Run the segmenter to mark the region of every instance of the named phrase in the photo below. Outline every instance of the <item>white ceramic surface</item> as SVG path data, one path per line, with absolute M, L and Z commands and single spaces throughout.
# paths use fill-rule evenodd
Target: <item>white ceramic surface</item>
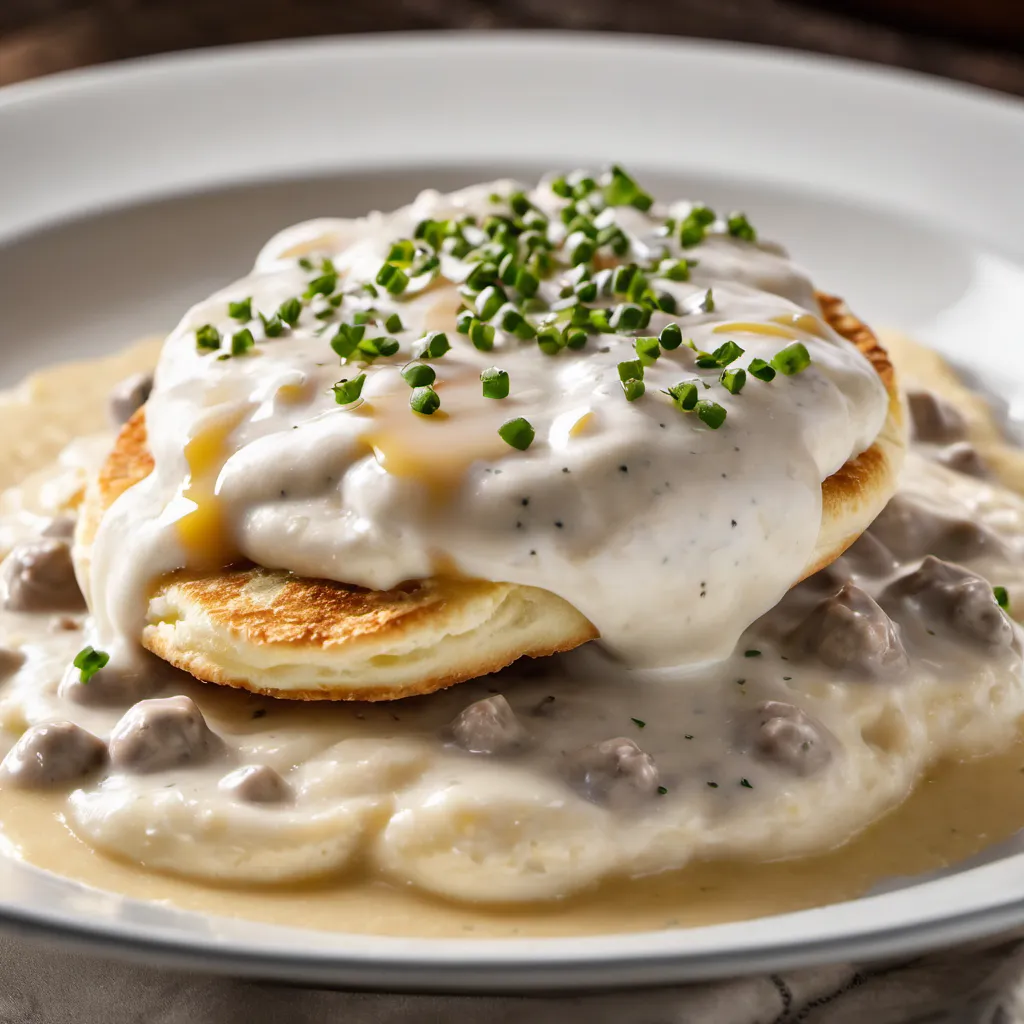
M 1007 404 L 1011 420 L 1024 420 L 1024 188 L 1024 104 L 910 75 L 777 51 L 646 39 L 531 34 L 364 37 L 203 52 L 76 73 L 0 90 L 0 380 L 8 384 L 36 365 L 115 347 L 139 335 L 168 329 L 187 303 L 246 269 L 260 243 L 282 224 L 316 214 L 343 214 L 398 204 L 425 184 L 445 188 L 503 172 L 530 176 L 547 167 L 624 162 L 661 196 L 687 195 L 725 206 L 743 206 L 765 235 L 779 238 L 875 324 L 908 328 L 949 354 Z M 665 983 L 843 959 L 903 954 L 1024 925 L 1024 856 L 1009 844 L 943 878 L 907 880 L 866 899 L 770 919 L 691 930 L 569 940 L 399 940 L 292 931 L 188 914 L 89 890 L 0 857 L 0 926 L 142 958 L 332 985 L 447 991 L 544 989 Z

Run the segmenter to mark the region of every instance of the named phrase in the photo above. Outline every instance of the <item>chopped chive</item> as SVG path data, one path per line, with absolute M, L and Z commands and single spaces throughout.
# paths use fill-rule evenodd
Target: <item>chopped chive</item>
M 642 328 L 649 319 L 649 313 L 638 305 L 623 302 L 615 307 L 608 321 L 611 328 L 617 331 L 628 331 Z
M 358 310 L 352 316 L 352 322 L 356 325 L 366 325 L 372 323 L 374 320 L 374 310 Z
M 659 336 L 659 341 L 662 348 L 666 350 L 674 350 L 678 348 L 682 342 L 682 332 L 677 323 L 670 323 L 663 328 Z
M 639 728 L 645 728 L 646 722 L 642 720 L 638 719 L 634 717 L 631 717 L 631 721 Z
M 663 261 L 656 272 L 657 276 L 665 279 L 679 282 L 688 281 L 690 277 L 690 264 L 688 260 L 683 259 L 675 261 Z
M 642 380 L 644 375 L 644 368 L 642 362 L 638 359 L 619 362 L 617 366 L 618 375 L 621 382 L 634 379 L 638 380 Z
M 477 297 L 475 303 L 477 314 L 481 320 L 490 320 L 507 301 L 507 297 L 500 287 L 491 285 L 481 291 Z
M 651 337 L 644 337 L 636 339 L 634 343 L 634 348 L 640 361 L 646 366 L 652 365 L 661 355 L 661 349 L 657 338 Z
M 776 371 L 771 365 L 761 358 L 754 358 L 749 364 L 747 368 L 749 373 L 757 379 L 767 382 L 773 380 L 776 375 Z
M 762 652 L 757 649 L 749 649 L 744 651 L 744 656 L 748 658 L 757 657 L 761 656 Z
M 524 451 L 530 447 L 535 437 L 535 431 L 530 422 L 521 416 L 507 421 L 498 429 L 498 434 L 506 443 L 520 451 Z
M 252 332 L 248 328 L 245 328 L 233 334 L 231 340 L 231 356 L 237 356 L 243 355 L 254 347 L 255 341 Z
M 229 317 L 239 322 L 246 323 L 252 319 L 252 312 L 251 307 L 252 299 L 249 297 L 242 300 L 229 302 L 228 309 L 228 313 Z
M 712 289 L 708 288 L 700 303 L 696 306 L 696 311 L 708 313 L 715 311 L 715 306 Z
M 363 338 L 366 326 L 360 325 L 343 324 L 339 325 L 338 330 L 330 342 L 330 346 L 337 355 L 343 359 L 347 359 L 352 355 Z
M 570 198 L 572 194 L 572 190 L 564 176 L 558 176 L 550 182 L 550 189 L 555 195 L 564 198 Z
M 501 328 L 523 340 L 529 340 L 536 336 L 536 331 L 533 327 L 513 305 L 509 304 L 504 307 L 499 321 Z
M 806 346 L 801 342 L 795 342 L 776 353 L 771 362 L 772 367 L 784 375 L 790 376 L 800 373 L 810 365 L 811 359 Z
M 717 783 L 712 781 L 708 781 L 707 786 L 711 788 L 718 788 L 718 784 Z
M 483 397 L 491 399 L 503 399 L 508 397 L 510 380 L 507 372 L 496 367 L 490 367 L 482 372 L 480 376 Z
M 1008 593 L 1006 588 L 1002 586 L 993 586 L 993 593 L 999 607 L 1005 611 L 1009 611 L 1010 602 Z
M 714 365 L 721 367 L 726 367 L 744 354 L 744 349 L 731 340 L 716 348 L 712 355 L 714 361 Z
M 627 400 L 631 402 L 635 401 L 644 395 L 646 388 L 645 382 L 642 380 L 631 378 L 626 380 L 620 381 L 620 385 Z
M 630 205 L 642 211 L 648 211 L 653 203 L 652 198 L 638 186 L 636 182 L 619 166 L 613 165 L 610 169 L 607 180 L 604 186 L 603 195 L 605 202 L 610 206 L 619 206 Z
M 259 315 L 263 325 L 264 333 L 267 338 L 275 338 L 280 336 L 284 330 L 284 325 L 280 317 L 276 313 L 268 319 L 261 313 Z
M 702 400 L 696 404 L 696 411 L 699 419 L 712 429 L 718 429 L 724 422 L 726 418 L 726 410 L 720 405 L 712 401 L 706 400 Z
M 566 338 L 558 328 L 553 326 L 549 326 L 538 332 L 537 339 L 538 346 L 545 354 L 553 356 L 558 354 L 566 344 Z
M 575 294 L 581 302 L 592 302 L 596 300 L 598 296 L 598 286 L 596 282 L 592 280 L 585 280 L 578 283 L 573 290 Z
M 357 346 L 358 350 L 371 358 L 382 356 L 387 357 L 396 354 L 400 347 L 399 342 L 395 339 L 384 336 L 371 338 L 365 338 L 359 342 Z
M 494 347 L 495 328 L 491 325 L 478 320 L 474 320 L 470 326 L 469 335 L 471 341 L 475 348 L 482 351 L 489 351 Z
M 684 411 L 691 411 L 697 403 L 698 395 L 697 383 L 691 381 L 685 381 L 669 387 L 665 393 L 669 395 L 678 407 Z
M 741 367 L 734 370 L 724 370 L 720 376 L 720 381 L 724 388 L 732 394 L 738 394 L 743 388 L 746 382 L 746 372 Z
M 431 386 L 421 386 L 414 389 L 410 397 L 410 407 L 414 412 L 424 415 L 433 415 L 440 407 L 440 398 Z
M 385 329 L 390 333 L 397 333 L 404 330 L 404 326 L 399 314 L 393 313 L 386 318 L 384 322 Z
M 727 220 L 727 229 L 730 236 L 749 242 L 755 242 L 757 238 L 757 234 L 754 228 L 750 224 L 745 214 L 737 211 L 730 214 Z
M 108 653 L 89 646 L 85 646 L 75 657 L 72 666 L 78 669 L 81 684 L 87 684 L 95 674 L 108 664 L 110 657 Z
M 483 261 L 475 266 L 466 278 L 465 283 L 471 290 L 478 292 L 485 288 L 493 282 L 498 272 L 498 268 L 493 262 L 487 261 Z
M 407 263 L 412 261 L 415 255 L 415 243 L 409 239 L 403 239 L 393 242 L 387 258 L 387 263 Z
M 314 269 L 314 265 L 312 261 L 305 257 L 303 257 L 298 259 L 298 265 L 303 269 L 307 271 L 311 271 Z
M 658 786 L 657 791 L 658 795 L 665 795 L 668 793 L 668 789 L 663 786 Z
M 741 787 L 752 789 L 754 788 L 750 782 L 745 778 L 741 778 L 739 783 Z
M 221 339 L 221 335 L 218 329 L 211 324 L 207 324 L 200 327 L 195 330 L 196 345 L 197 350 L 215 350 L 220 347 Z
M 471 311 L 465 310 L 458 315 L 456 321 L 456 329 L 458 333 L 468 335 L 471 327 L 476 322 L 476 318 Z
M 343 379 L 335 384 L 332 388 L 337 405 L 348 405 L 359 399 L 366 377 L 365 372 L 352 379 Z
M 433 368 L 427 365 L 420 363 L 414 363 L 407 366 L 401 371 L 401 375 L 405 382 L 412 388 L 425 387 L 433 384 L 436 378 L 436 374 Z
M 319 276 L 310 281 L 304 294 L 305 299 L 310 299 L 317 295 L 329 296 L 334 292 L 337 286 L 338 276 L 336 272 L 329 272 Z
M 596 243 L 582 232 L 578 231 L 570 234 L 566 241 L 566 247 L 569 253 L 569 262 L 574 266 L 587 263 L 591 260 L 596 249 Z
M 436 359 L 441 357 L 450 350 L 450 344 L 445 333 L 438 331 L 428 333 L 422 340 L 419 350 L 416 354 L 418 358 Z
M 635 264 L 625 264 L 615 269 L 611 278 L 611 289 L 614 294 L 628 294 L 632 282 L 637 273 L 637 268 Z
M 386 289 L 389 293 L 394 295 L 401 294 L 408 287 L 409 277 L 400 267 L 387 261 L 382 266 L 375 279 L 377 284 Z
M 703 227 L 707 227 L 714 223 L 716 216 L 715 212 L 710 208 L 703 204 L 695 204 L 689 212 L 688 217 Z
M 277 314 L 283 322 L 292 327 L 297 323 L 301 315 L 302 304 L 298 298 L 290 298 L 282 303 L 278 309 Z
M 584 348 L 587 342 L 587 335 L 586 331 L 579 327 L 569 327 L 564 331 L 565 346 L 573 350 L 578 350 Z
M 537 292 L 539 285 L 539 278 L 527 268 L 518 269 L 514 283 L 514 287 L 522 297 L 527 298 L 531 297 Z

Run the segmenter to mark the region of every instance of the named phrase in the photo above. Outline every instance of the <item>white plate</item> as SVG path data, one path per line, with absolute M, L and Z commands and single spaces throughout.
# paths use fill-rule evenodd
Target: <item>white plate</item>
M 1024 392 L 1024 188 L 1024 105 L 989 94 L 831 60 L 732 46 L 622 38 L 533 34 L 358 38 L 211 51 L 75 73 L 0 91 L 0 288 L 2 375 L 9 382 L 45 362 L 111 349 L 141 334 L 168 329 L 189 302 L 246 270 L 261 242 L 277 228 L 299 218 L 396 205 L 427 184 L 445 188 L 500 173 L 532 175 L 544 168 L 624 162 L 661 196 L 682 195 L 746 209 L 766 235 L 778 237 L 871 322 L 913 330 L 971 369 L 1011 406 Z M 663 983 L 839 960 L 909 953 L 1024 925 L 1024 856 L 1009 847 L 991 853 L 984 864 L 849 903 L 740 924 L 604 938 L 511 940 L 403 940 L 294 931 L 196 915 L 125 900 L 0 859 L 0 924 L 134 956 L 289 979 L 396 990 L 504 990 Z

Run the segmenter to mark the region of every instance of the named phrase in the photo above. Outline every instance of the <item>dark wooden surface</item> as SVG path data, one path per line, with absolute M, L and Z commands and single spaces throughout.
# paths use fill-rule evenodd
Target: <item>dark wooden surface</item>
M 751 0 L 90 0 L 0 0 L 0 84 L 83 65 L 198 46 L 333 33 L 451 28 L 548 28 L 641 32 L 762 42 L 906 67 L 1024 95 L 1024 0 Z

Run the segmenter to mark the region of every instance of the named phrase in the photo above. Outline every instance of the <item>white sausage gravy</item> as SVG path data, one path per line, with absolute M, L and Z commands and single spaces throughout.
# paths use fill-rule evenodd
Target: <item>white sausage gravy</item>
M 0 725 L 8 752 L 0 771 L 0 822 L 29 859 L 48 859 L 29 834 L 44 818 L 63 864 L 88 855 L 123 876 L 190 878 L 198 893 L 308 885 L 364 893 L 427 893 L 460 903 L 527 904 L 579 895 L 565 910 L 612 885 L 705 862 L 806 857 L 839 845 L 901 802 L 936 763 L 1011 749 L 1024 705 L 1020 629 L 999 604 L 1024 603 L 1024 500 L 987 477 L 954 415 L 924 389 L 910 402 L 916 433 L 898 494 L 859 542 L 833 565 L 790 590 L 813 546 L 822 478 L 869 444 L 884 415 L 885 393 L 863 359 L 819 321 L 809 281 L 779 253 L 710 228 L 700 243 L 665 258 L 698 260 L 685 281 L 658 281 L 677 305 L 714 301 L 686 319 L 696 347 L 663 348 L 643 372 L 648 391 L 671 387 L 684 372 L 703 380 L 695 360 L 721 343 L 720 324 L 774 324 L 787 333 L 742 333 L 743 366 L 799 339 L 811 358 L 805 371 L 728 391 L 719 365 L 706 377 L 728 428 L 659 426 L 684 413 L 667 401 L 642 417 L 624 396 L 616 365 L 634 356 L 633 338 L 601 333 L 586 357 L 563 363 L 500 333 L 484 350 L 459 341 L 436 363 L 443 420 L 424 429 L 448 432 L 465 411 L 473 430 L 446 433 L 450 529 L 420 515 L 424 452 L 400 368 L 383 357 L 369 364 L 360 400 L 383 407 L 384 426 L 340 409 L 330 389 L 340 375 L 327 341 L 337 328 L 318 291 L 289 330 L 226 359 L 196 349 L 196 329 L 212 325 L 230 353 L 228 304 L 248 300 L 267 316 L 327 271 L 353 286 L 375 280 L 392 244 L 425 220 L 457 219 L 469 208 L 507 210 L 508 182 L 449 196 L 426 194 L 405 212 L 353 222 L 321 221 L 286 231 L 263 251 L 254 274 L 192 310 L 163 348 L 146 414 L 157 470 L 110 511 L 98 540 L 89 587 L 99 622 L 87 615 L 68 544 L 81 485 L 106 457 L 110 433 L 72 440 L 47 468 L 10 487 L 0 498 L 3 606 L 0 616 Z M 300 704 L 204 686 L 131 648 L 146 580 L 193 557 L 174 507 L 187 476 L 186 443 L 212 419 L 230 414 L 234 423 L 216 494 L 237 549 L 256 562 L 379 587 L 429 572 L 440 553 L 467 572 L 548 587 L 583 608 L 611 642 L 524 665 L 426 697 L 383 704 Z M 402 320 L 389 335 L 407 347 L 432 329 L 432 309 L 460 301 L 456 287 L 436 282 L 400 302 L 364 291 L 357 307 Z M 150 365 L 153 348 L 74 371 L 86 398 Z M 475 408 L 482 368 L 508 367 L 514 409 Z M 39 402 L 12 395 L 0 413 L 27 432 L 50 415 L 43 387 Z M 614 218 L 634 247 L 656 243 L 647 215 L 627 205 Z M 519 452 L 497 434 L 499 424 L 524 415 L 541 442 Z M 88 642 L 116 653 L 87 683 L 71 662 Z M 145 380 L 129 379 L 110 399 L 119 420 L 148 394 Z M 529 201 L 557 216 L 554 194 L 543 185 Z M 95 403 L 79 417 L 87 432 L 95 427 Z M 102 885 L 102 871 L 64 868 Z M 596 498 L 608 501 L 607 516 L 587 512 Z M 682 609 L 667 632 L 665 608 Z M 412 470 L 389 471 L 388 454 Z M 685 223 L 688 205 L 668 213 Z

